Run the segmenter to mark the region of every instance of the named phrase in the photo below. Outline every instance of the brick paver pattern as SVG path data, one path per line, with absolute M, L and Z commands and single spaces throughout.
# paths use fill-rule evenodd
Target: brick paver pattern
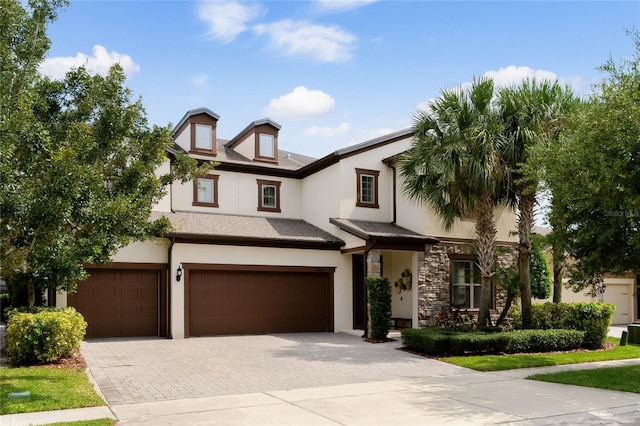
M 82 343 L 81 351 L 96 381 L 110 404 L 114 405 L 178 399 L 241 394 L 401 379 L 464 375 L 472 371 L 397 350 L 401 342 L 393 342 L 374 344 L 365 342 L 358 337 L 345 334 L 319 333 L 251 336 L 222 336 L 170 340 L 166 339 L 91 339 Z

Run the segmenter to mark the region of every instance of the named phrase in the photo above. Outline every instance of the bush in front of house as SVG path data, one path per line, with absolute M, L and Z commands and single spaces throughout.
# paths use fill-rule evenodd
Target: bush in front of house
M 577 330 L 519 330 L 498 333 L 494 332 L 489 333 L 481 332 L 458 332 L 445 330 L 441 328 L 426 328 L 424 329 L 406 329 L 401 331 L 403 345 L 409 349 L 422 353 L 433 355 L 458 355 L 481 354 L 545 352 L 578 349 L 582 344 L 585 333 Z
M 372 276 L 366 278 L 370 313 L 371 329 L 371 338 L 383 340 L 386 339 L 390 328 L 391 314 L 391 286 L 389 280 L 383 277 Z
M 75 349 L 79 348 L 86 331 L 87 324 L 81 314 L 73 308 L 41 308 L 28 312 L 17 309 L 10 312 L 7 323 L 6 336 L 5 356 L 10 363 L 15 365 L 54 362 L 72 354 Z
M 588 348 L 603 348 L 605 343 L 615 306 L 607 303 L 588 303 L 584 302 L 574 303 L 552 303 L 548 302 L 543 304 L 532 304 L 532 325 L 534 329 L 562 329 L 577 330 L 585 332 L 583 347 Z M 515 328 L 522 328 L 521 308 L 517 306 L 512 308 L 510 315 L 513 319 Z

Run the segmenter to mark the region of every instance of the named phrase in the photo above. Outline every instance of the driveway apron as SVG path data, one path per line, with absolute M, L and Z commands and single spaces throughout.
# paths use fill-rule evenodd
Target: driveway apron
M 156 338 L 90 339 L 82 343 L 81 351 L 94 378 L 110 405 L 114 405 L 255 393 L 404 379 L 469 375 L 472 371 L 397 350 L 401 342 L 370 344 L 353 335 L 324 333 L 305 333 L 250 336 L 224 336 L 169 340 Z

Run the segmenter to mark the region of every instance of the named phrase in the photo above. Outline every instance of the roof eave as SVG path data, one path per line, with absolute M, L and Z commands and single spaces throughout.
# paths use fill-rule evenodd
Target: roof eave
M 344 241 L 339 240 L 315 241 L 256 237 L 236 236 L 199 234 L 171 232 L 166 235 L 178 243 L 210 244 L 261 247 L 269 247 L 322 250 L 339 250 L 345 245 Z

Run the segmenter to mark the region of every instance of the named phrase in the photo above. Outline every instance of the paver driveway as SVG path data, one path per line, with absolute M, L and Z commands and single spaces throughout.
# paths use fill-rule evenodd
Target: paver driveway
M 81 351 L 97 383 L 111 405 L 179 399 L 242 394 L 401 379 L 464 375 L 471 374 L 470 370 L 450 365 L 397 350 L 401 342 L 374 344 L 364 342 L 358 337 L 345 334 L 316 333 L 248 336 L 203 337 L 177 340 L 157 339 L 92 339 L 82 343 Z

